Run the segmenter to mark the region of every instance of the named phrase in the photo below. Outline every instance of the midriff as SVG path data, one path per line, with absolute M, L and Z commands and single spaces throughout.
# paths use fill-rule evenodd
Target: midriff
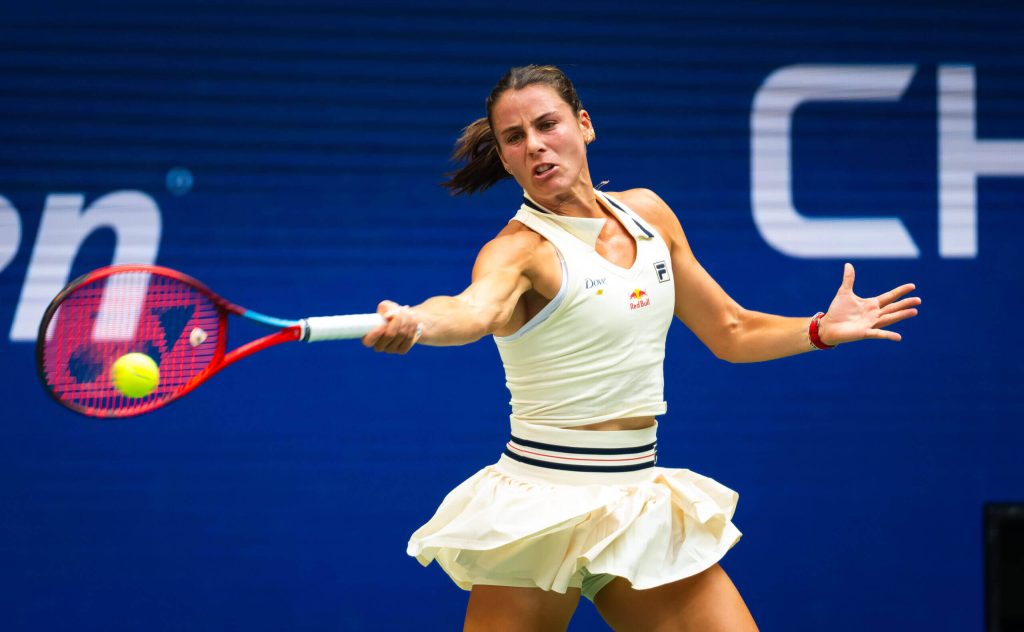
M 637 417 L 603 421 L 597 423 L 580 426 L 574 426 L 567 429 L 575 430 L 602 431 L 636 430 L 646 428 L 655 425 L 656 421 L 652 415 L 647 417 Z

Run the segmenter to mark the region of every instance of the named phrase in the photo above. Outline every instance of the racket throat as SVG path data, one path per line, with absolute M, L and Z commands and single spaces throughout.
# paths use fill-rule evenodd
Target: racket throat
M 224 356 L 218 368 L 218 370 L 246 357 L 269 347 L 288 342 L 296 341 L 302 339 L 303 332 L 301 325 L 293 325 L 274 334 L 252 341 L 233 350 Z

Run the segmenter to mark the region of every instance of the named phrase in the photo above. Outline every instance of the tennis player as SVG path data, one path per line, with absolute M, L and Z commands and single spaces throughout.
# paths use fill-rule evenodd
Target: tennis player
M 738 495 L 729 488 L 689 470 L 656 467 L 656 416 L 665 413 L 663 365 L 666 334 L 674 314 L 718 357 L 730 362 L 764 361 L 865 339 L 901 340 L 888 326 L 917 314 L 918 297 L 904 298 L 915 286 L 907 284 L 873 298 L 863 299 L 853 293 L 854 269 L 847 263 L 839 291 L 824 315 L 785 317 L 750 311 L 734 302 L 697 262 L 675 213 L 654 193 L 643 188 L 607 194 L 593 188 L 586 147 L 595 140 L 595 128 L 567 76 L 551 65 L 510 69 L 487 98 L 486 115 L 465 128 L 454 157 L 466 164 L 445 183 L 455 194 L 481 191 L 509 176 L 525 189 L 521 207 L 505 228 L 479 251 L 469 288 L 457 296 L 437 296 L 411 308 L 386 300 L 378 306 L 386 324 L 365 335 L 364 344 L 382 352 L 405 353 L 415 344 L 464 345 L 492 334 L 502 357 L 511 396 L 511 437 L 499 459 L 458 486 L 444 500 L 431 520 L 412 535 L 407 551 L 425 565 L 436 560 L 458 586 L 471 591 L 464 630 L 565 630 L 582 594 L 592 601 L 614 630 L 748 631 L 758 629 L 744 602 L 718 562 L 741 536 L 732 522 Z

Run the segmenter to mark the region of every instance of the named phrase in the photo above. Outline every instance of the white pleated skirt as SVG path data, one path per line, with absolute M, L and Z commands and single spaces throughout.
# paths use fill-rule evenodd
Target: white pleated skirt
M 458 586 L 468 591 L 476 584 L 539 588 L 564 593 L 570 588 L 580 587 L 585 574 L 625 577 L 635 589 L 652 588 L 698 574 L 718 562 L 742 535 L 732 522 L 739 494 L 709 478 L 685 469 L 656 467 L 656 427 L 625 431 L 586 431 L 552 428 L 512 421 L 512 437 L 498 462 L 479 471 L 447 495 L 431 520 L 412 535 L 406 551 L 425 566 L 436 560 Z

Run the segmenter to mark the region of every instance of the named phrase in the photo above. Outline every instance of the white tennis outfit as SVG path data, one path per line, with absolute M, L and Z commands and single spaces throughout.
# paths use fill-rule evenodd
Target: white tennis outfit
M 563 217 L 546 210 L 527 196 L 515 218 L 555 246 L 562 262 L 562 283 L 556 298 L 512 336 L 494 338 L 502 358 L 511 399 L 511 438 L 498 462 L 481 470 L 449 493 L 431 520 L 411 536 L 407 551 L 424 565 L 436 560 L 461 589 L 477 584 L 543 588 L 560 592 L 578 586 L 589 599 L 615 576 L 625 577 L 636 589 L 651 588 L 697 574 L 716 563 L 741 537 L 731 521 L 739 495 L 715 481 L 687 470 L 657 467 L 656 425 L 642 430 L 592 431 L 570 429 L 607 420 L 665 414 L 663 366 L 665 341 L 675 305 L 669 250 L 657 232 L 623 203 L 595 190 L 595 195 L 636 240 L 637 258 L 629 269 L 612 264 L 594 250 L 604 219 Z

